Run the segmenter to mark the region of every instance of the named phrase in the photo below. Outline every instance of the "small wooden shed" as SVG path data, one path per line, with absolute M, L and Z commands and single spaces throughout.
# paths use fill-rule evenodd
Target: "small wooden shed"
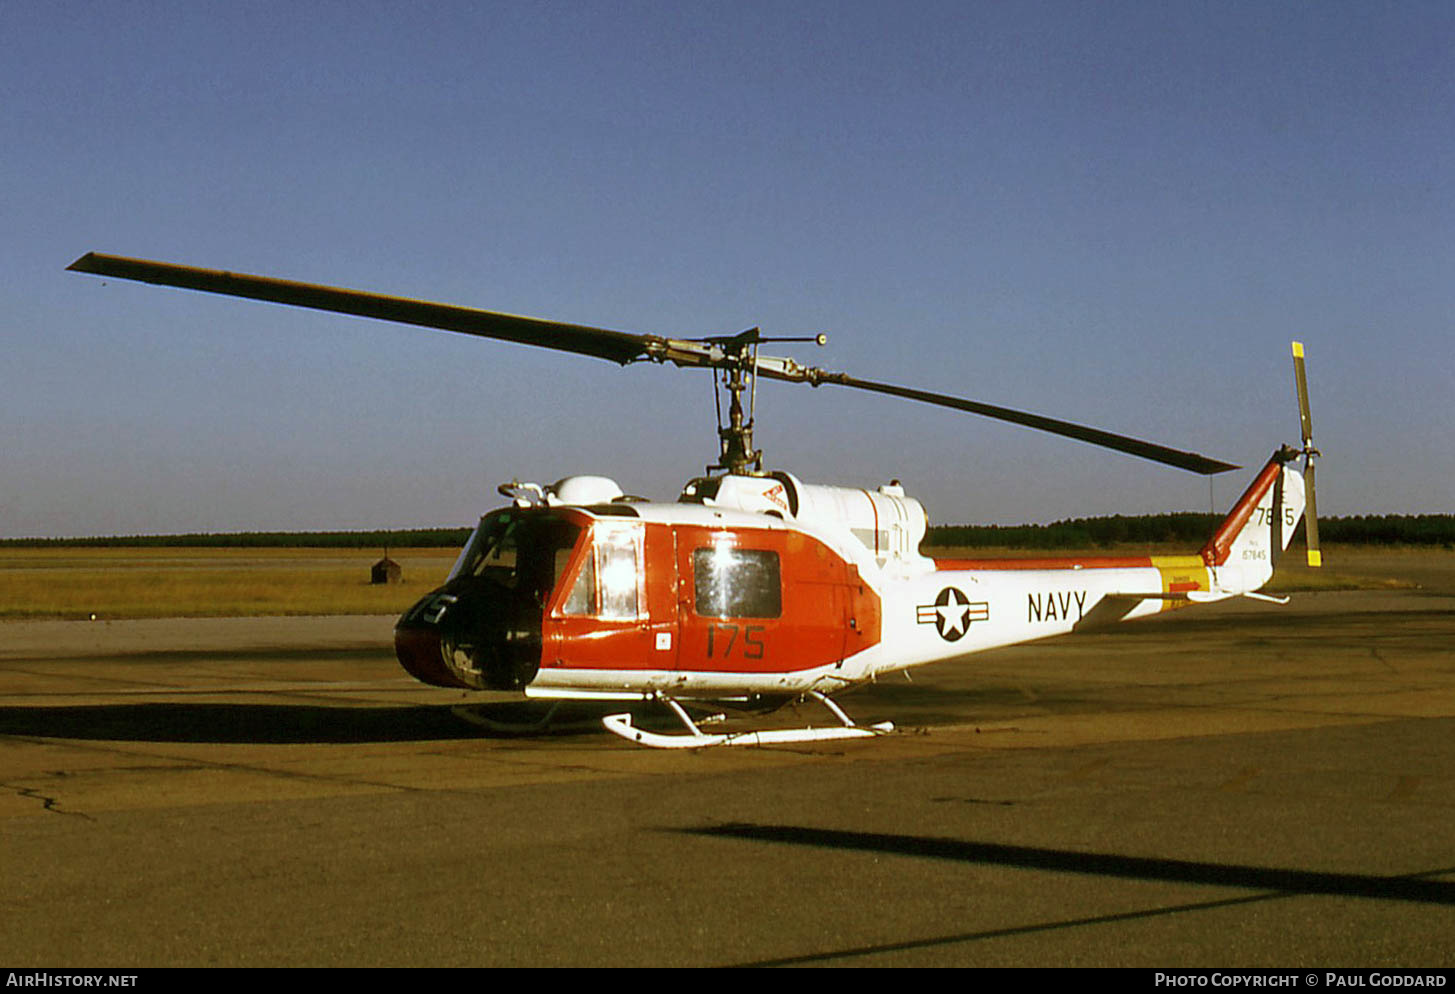
M 402 583 L 402 567 L 386 554 L 383 558 L 374 564 L 371 569 L 371 584 Z

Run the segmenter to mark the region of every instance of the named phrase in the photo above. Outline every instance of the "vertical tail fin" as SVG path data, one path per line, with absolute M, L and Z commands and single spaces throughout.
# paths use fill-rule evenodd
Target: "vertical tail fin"
M 1200 553 L 1205 564 L 1219 571 L 1221 584 L 1229 589 L 1256 590 L 1271 579 L 1279 555 L 1286 549 L 1305 510 L 1305 490 L 1303 476 L 1288 463 L 1300 454 L 1297 450 L 1282 448 L 1275 452 Z

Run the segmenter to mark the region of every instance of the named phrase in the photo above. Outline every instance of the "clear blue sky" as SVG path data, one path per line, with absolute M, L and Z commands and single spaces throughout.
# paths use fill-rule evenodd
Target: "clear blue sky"
M 436 332 L 64 272 L 88 249 L 372 290 L 682 338 L 759 327 L 779 335 L 830 334 L 830 346 L 799 357 L 834 370 L 1051 414 L 1246 464 L 1215 481 L 1213 500 L 1225 507 L 1277 443 L 1298 441 L 1288 340 L 1306 341 L 1326 514 L 1455 512 L 1455 7 L 1447 3 L 1065 2 L 68 3 L 9 0 L 0 37 L 0 461 L 0 537 L 465 524 L 496 503 L 496 483 L 588 472 L 614 475 L 628 491 L 669 499 L 716 454 L 709 374 L 608 362 Z M 862 485 L 899 476 L 935 520 L 1011 523 L 1104 513 L 1208 508 L 1206 479 L 995 422 L 840 389 L 764 384 L 756 439 L 773 465 L 814 481 Z

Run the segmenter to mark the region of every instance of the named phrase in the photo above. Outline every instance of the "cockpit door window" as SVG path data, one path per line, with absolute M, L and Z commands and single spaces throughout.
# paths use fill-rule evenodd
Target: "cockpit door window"
M 559 611 L 565 616 L 591 616 L 614 621 L 634 621 L 642 616 L 641 582 L 642 578 L 643 534 L 640 525 L 613 522 L 598 522 L 594 528 L 592 538 L 574 582 Z
M 779 618 L 782 613 L 782 588 L 779 554 L 774 550 L 741 548 L 723 542 L 693 551 L 692 558 L 696 614 L 702 617 L 723 618 Z

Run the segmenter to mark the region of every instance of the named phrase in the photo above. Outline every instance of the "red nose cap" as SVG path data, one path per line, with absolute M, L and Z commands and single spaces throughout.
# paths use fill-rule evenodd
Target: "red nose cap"
M 444 658 L 442 644 L 437 634 L 432 630 L 416 628 L 395 628 L 396 655 L 405 670 L 421 682 L 435 686 L 456 689 L 470 689 L 469 685 L 460 681 L 451 671 Z

